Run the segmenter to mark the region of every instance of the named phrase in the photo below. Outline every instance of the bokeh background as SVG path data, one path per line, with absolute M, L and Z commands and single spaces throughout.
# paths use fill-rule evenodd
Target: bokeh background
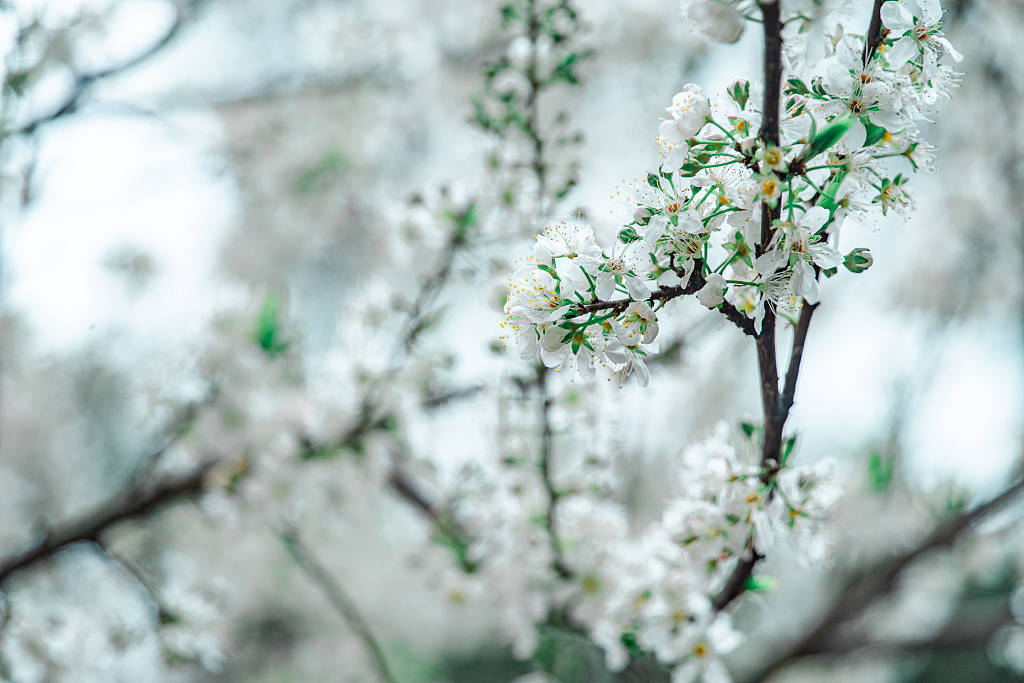
M 282 541 L 282 528 L 297 530 L 328 575 L 349 594 L 404 681 L 613 680 L 589 647 L 553 636 L 534 660 L 515 661 L 487 601 L 452 597 L 449 552 L 431 542 L 430 526 L 391 486 L 395 460 L 431 501 L 443 501 L 465 484 L 466 464 L 495 462 L 536 439 L 524 364 L 498 342 L 504 280 L 544 220 L 581 215 L 605 238 L 615 233 L 616 190 L 658 163 L 653 139 L 664 104 L 688 81 L 713 89 L 758 73 L 760 39 L 751 31 L 734 47 L 707 43 L 683 23 L 673 0 L 581 2 L 579 85 L 555 88 L 539 103 L 542 126 L 583 135 L 560 151 L 573 189 L 538 215 L 529 186 L 501 169 L 525 143 L 475 125 L 471 100 L 486 95 L 483 73 L 515 38 L 501 24 L 500 2 L 385 0 L 29 0 L 0 3 L 7 60 L 0 186 L 0 556 L 10 556 L 147 479 L 183 471 L 210 458 L 224 463 L 202 493 L 121 524 L 2 580 L 0 680 L 44 681 L 375 681 L 367 649 Z M 729 663 L 738 678 L 753 676 L 801 633 L 855 569 L 912 546 L 942 520 L 1004 489 L 1019 476 L 1024 439 L 1024 120 L 1024 6 L 1014 0 L 947 1 L 947 34 L 963 55 L 964 80 L 926 135 L 940 150 L 937 171 L 912 178 L 917 208 L 910 216 L 844 228 L 844 239 L 871 247 L 876 263 L 867 273 L 830 279 L 812 333 L 793 419 L 802 459 L 835 458 L 846 491 L 834 524 L 836 567 L 803 569 L 771 557 L 779 588 L 742 606 L 736 618 L 751 637 Z M 889 642 L 940 640 L 951 625 L 980 614 L 973 636 L 930 648 L 850 647 L 775 671 L 778 680 L 969 681 L 1020 680 L 1024 643 L 1011 606 L 1024 556 L 1019 509 L 1010 506 L 955 544 L 916 559 L 858 626 Z M 648 388 L 553 383 L 554 452 L 573 453 L 582 443 L 615 459 L 621 498 L 641 521 L 658 514 L 677 452 L 718 425 L 758 415 L 754 353 L 743 338 L 696 307 L 681 307 Z M 442 288 L 426 302 L 416 297 L 446 258 L 446 222 L 470 206 L 482 213 L 480 240 L 454 254 Z M 411 316 L 418 325 L 415 344 L 399 350 Z

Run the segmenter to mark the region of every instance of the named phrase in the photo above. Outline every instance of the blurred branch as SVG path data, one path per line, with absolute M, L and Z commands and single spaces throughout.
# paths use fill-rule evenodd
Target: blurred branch
M 918 544 L 906 552 L 884 559 L 861 573 L 859 578 L 839 596 L 818 621 L 816 626 L 791 648 L 766 665 L 758 680 L 779 669 L 796 659 L 817 653 L 830 651 L 830 642 L 834 641 L 839 630 L 881 598 L 891 593 L 897 585 L 897 579 L 910 564 L 927 552 L 953 544 L 959 537 L 984 519 L 1012 502 L 1024 489 L 1023 476 L 1001 493 L 988 501 L 943 523 Z
M 847 637 L 835 637 L 821 644 L 817 651 L 805 653 L 809 656 L 814 655 L 844 654 L 867 648 L 885 650 L 895 650 L 904 654 L 923 654 L 946 650 L 959 650 L 966 647 L 986 646 L 988 642 L 1000 628 L 1015 622 L 1008 605 L 1005 601 L 999 608 L 981 618 L 961 619 L 954 618 L 942 629 L 936 633 L 925 638 L 882 642 L 862 636 L 857 638 Z
M 544 522 L 553 555 L 552 566 L 561 578 L 568 578 L 573 574 L 565 563 L 563 558 L 556 525 L 555 510 L 560 495 L 555 487 L 551 477 L 552 442 L 553 436 L 550 412 L 552 403 L 547 381 L 549 369 L 539 362 L 536 367 L 537 377 L 537 386 L 539 394 L 540 444 L 538 463 L 542 484 L 547 497 L 547 503 L 544 515 Z
M 213 403 L 219 393 L 215 387 L 201 400 L 187 404 L 179 416 L 174 419 L 169 429 L 165 430 L 170 434 L 165 441 L 163 445 L 145 457 L 139 462 L 130 476 L 126 488 L 134 488 L 140 486 L 151 477 L 165 453 L 184 436 L 186 435 L 196 421 L 199 411 Z
M 137 485 L 131 487 L 91 512 L 57 526 L 48 531 L 41 540 L 25 550 L 0 559 L 0 584 L 19 571 L 49 558 L 67 546 L 84 541 L 98 542 L 103 533 L 120 522 L 148 515 L 166 506 L 203 492 L 207 476 L 216 463 L 211 461 L 202 464 L 186 474 L 168 478 L 153 486 Z
M 132 577 L 143 590 L 149 600 L 156 609 L 158 622 L 164 625 L 178 620 L 178 616 L 168 608 L 160 597 L 158 588 L 148 576 L 145 571 L 131 560 L 112 549 L 107 543 L 97 542 L 97 548 L 107 560 Z
M 398 683 L 392 673 L 382 648 L 372 633 L 366 621 L 351 598 L 314 556 L 311 550 L 303 543 L 296 529 L 286 529 L 278 534 L 281 541 L 298 567 L 315 583 L 348 626 L 361 641 L 370 655 L 380 677 L 386 683 Z
M 56 109 L 49 113 L 26 122 L 10 133 L 17 135 L 30 135 L 36 132 L 40 127 L 58 120 L 77 111 L 83 99 L 98 81 L 124 73 L 142 64 L 160 52 L 175 39 L 186 24 L 191 11 L 185 9 L 178 3 L 173 3 L 175 7 L 175 16 L 171 24 L 161 37 L 143 51 L 120 63 L 103 69 L 77 75 L 68 95 Z
M 424 328 L 430 302 L 435 298 L 449 278 L 456 253 L 465 242 L 465 230 L 460 226 L 452 226 L 449 238 L 435 270 L 422 284 L 409 313 L 404 331 L 397 346 L 392 353 L 392 359 L 397 360 L 410 352 Z
M 467 386 L 454 388 L 430 394 L 423 399 L 422 404 L 425 409 L 435 409 L 455 401 L 471 398 L 487 388 L 483 383 Z

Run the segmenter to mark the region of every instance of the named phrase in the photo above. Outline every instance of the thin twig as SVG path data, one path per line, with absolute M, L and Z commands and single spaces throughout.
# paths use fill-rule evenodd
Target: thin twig
M 178 620 L 178 616 L 166 605 L 160 596 L 158 588 L 144 570 L 133 561 L 112 549 L 107 543 L 97 542 L 96 547 L 107 560 L 132 577 L 145 593 L 148 599 L 156 609 L 157 619 L 160 624 L 167 624 Z
M 312 552 L 302 541 L 297 531 L 293 529 L 287 529 L 278 533 L 279 538 L 296 564 L 317 586 L 353 632 L 362 642 L 371 657 L 381 679 L 387 683 L 397 683 L 382 648 L 372 633 L 368 624 L 351 598 L 342 587 L 319 562 Z

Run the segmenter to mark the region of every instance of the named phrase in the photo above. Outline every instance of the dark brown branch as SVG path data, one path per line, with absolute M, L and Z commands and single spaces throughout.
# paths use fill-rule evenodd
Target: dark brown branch
M 764 424 L 764 437 L 760 462 L 767 472 L 770 465 L 778 463 L 783 431 L 789 411 L 783 407 L 779 392 L 779 378 L 775 335 L 776 315 L 766 303 L 761 333 L 755 336 Z M 762 124 L 759 135 L 762 145 L 779 145 L 780 96 L 782 69 L 782 44 L 779 0 L 760 1 L 764 30 L 764 95 L 762 107 Z M 717 610 L 723 609 L 742 593 L 761 555 L 754 550 L 752 538 L 747 540 L 749 556 L 742 558 L 728 579 L 722 591 L 714 597 L 713 604 Z M 766 251 L 771 240 L 774 221 L 780 216 L 780 208 L 761 203 L 761 235 L 755 251 L 759 256 Z M 764 480 L 767 484 L 771 475 L 765 474 Z
M 712 600 L 713 608 L 717 611 L 722 610 L 744 591 L 748 580 L 752 574 L 755 566 L 764 557 L 751 549 L 751 555 L 742 559 L 730 575 L 725 586 Z
M 696 293 L 705 285 L 706 281 L 702 273 L 703 263 L 698 259 L 695 264 L 695 271 L 691 274 L 688 284 L 684 286 L 662 286 L 655 290 L 651 294 L 645 301 L 650 304 L 660 301 L 668 301 L 683 296 Z M 603 311 L 613 311 L 621 314 L 634 300 L 627 298 L 608 301 L 598 301 L 587 304 L 574 304 L 571 310 L 574 315 L 583 315 Z M 729 302 L 723 302 L 718 308 L 720 313 L 747 335 L 755 337 L 754 322 L 745 315 Z
M 576 315 L 581 315 L 608 310 L 620 313 L 626 309 L 634 300 L 628 298 L 608 301 L 598 301 L 587 304 L 575 304 L 572 308 L 572 312 Z M 692 278 L 690 284 L 685 287 L 681 286 L 662 286 L 652 292 L 646 300 L 647 304 L 659 301 L 666 301 L 697 292 L 700 288 L 695 286 Z
M 787 415 L 794 402 L 800 367 L 807 336 L 812 316 L 818 305 L 804 302 L 795 330 L 790 357 L 785 377 L 781 401 L 782 409 Z
M 279 537 L 298 567 L 313 581 L 353 632 L 360 639 L 370 655 L 380 677 L 386 683 L 397 683 L 385 656 L 382 648 L 372 633 L 368 624 L 351 598 L 319 562 L 293 528 L 280 532 Z
M 906 568 L 917 559 L 930 551 L 951 545 L 962 535 L 984 519 L 1006 506 L 1024 490 L 1024 476 L 995 497 L 943 523 L 918 544 L 908 551 L 885 559 L 863 572 L 860 579 L 847 588 L 819 619 L 816 626 L 789 650 L 766 666 L 763 675 L 780 669 L 791 661 L 817 652 L 828 651 L 829 643 L 840 629 L 881 598 L 891 593 L 897 585 L 897 579 Z
M 782 44 L 779 0 L 765 0 L 760 3 L 764 25 L 764 93 L 762 117 L 762 124 L 759 135 L 762 140 L 775 145 L 779 145 L 779 126 L 782 65 Z
M 886 0 L 875 0 L 870 21 L 868 32 L 865 38 L 865 45 L 863 53 L 863 62 L 865 66 L 869 63 L 884 38 L 883 27 L 880 14 L 882 6 Z
M 148 515 L 164 507 L 200 493 L 204 490 L 207 477 L 215 463 L 207 462 L 197 467 L 190 473 L 167 479 L 154 486 L 136 486 L 131 488 L 89 513 L 58 526 L 51 530 L 40 540 L 27 549 L 0 560 L 0 584 L 19 571 L 49 558 L 67 546 L 84 541 L 97 542 L 103 533 L 120 522 Z

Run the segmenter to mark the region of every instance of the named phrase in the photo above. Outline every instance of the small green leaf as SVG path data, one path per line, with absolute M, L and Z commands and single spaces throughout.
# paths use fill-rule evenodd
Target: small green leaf
M 266 295 L 258 320 L 257 327 L 254 333 L 254 340 L 269 356 L 274 357 L 283 353 L 288 349 L 289 344 L 283 340 L 279 318 L 279 303 L 275 294 L 271 292 Z
M 870 454 L 868 464 L 869 483 L 871 490 L 877 493 L 885 493 L 891 485 L 895 472 L 895 465 L 894 461 L 883 457 L 881 453 L 876 450 Z
M 756 592 L 771 592 L 777 589 L 778 582 L 774 577 L 763 575 L 758 576 L 749 576 L 744 586 L 746 590 Z
M 865 126 L 867 133 L 866 139 L 864 145 L 866 147 L 872 146 L 882 139 L 883 139 L 887 132 L 886 129 L 874 124 L 866 117 L 861 117 L 861 123 Z
M 804 160 L 809 160 L 832 147 L 835 144 L 847 133 L 857 120 L 849 114 L 845 114 L 832 122 L 819 132 L 813 139 L 807 147 L 802 155 Z
M 618 239 L 622 242 L 627 244 L 633 242 L 640 240 L 641 238 L 634 228 L 628 227 L 618 232 Z

